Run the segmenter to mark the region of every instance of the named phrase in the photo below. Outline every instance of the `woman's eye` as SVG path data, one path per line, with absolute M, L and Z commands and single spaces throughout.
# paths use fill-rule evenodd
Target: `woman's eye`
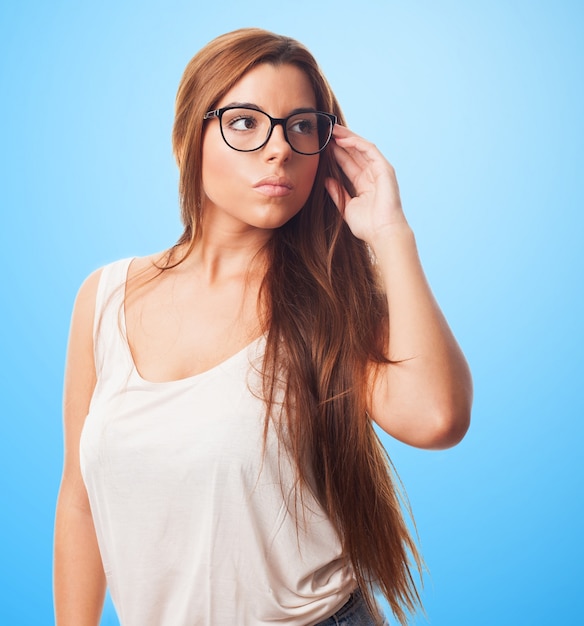
M 246 131 L 255 129 L 257 127 L 257 123 L 256 119 L 252 116 L 239 116 L 229 120 L 227 125 L 230 130 L 241 131 Z
M 301 119 L 299 120 L 294 120 L 288 128 L 289 131 L 304 135 L 308 135 L 313 134 L 316 130 L 316 124 L 312 120 L 308 119 Z

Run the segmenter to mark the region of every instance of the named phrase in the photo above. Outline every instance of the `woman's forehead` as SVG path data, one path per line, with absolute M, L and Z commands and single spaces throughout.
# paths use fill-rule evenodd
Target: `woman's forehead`
M 296 109 L 316 107 L 316 97 L 310 80 L 303 70 L 294 65 L 288 64 L 276 64 L 262 63 L 249 71 L 222 97 L 217 106 L 219 107 L 242 104 L 252 104 L 269 113 L 273 116 L 281 117 Z

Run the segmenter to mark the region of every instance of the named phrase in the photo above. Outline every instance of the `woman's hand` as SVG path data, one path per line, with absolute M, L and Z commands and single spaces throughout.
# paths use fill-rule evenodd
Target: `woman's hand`
M 402 209 L 398 185 L 393 167 L 375 146 L 343 126 L 335 125 L 333 132 L 332 150 L 338 163 L 354 187 L 356 195 L 352 197 L 335 179 L 327 179 L 326 184 L 327 191 L 341 212 L 353 234 L 373 246 L 374 241 L 380 237 L 385 237 L 394 227 L 403 228 L 407 223 Z

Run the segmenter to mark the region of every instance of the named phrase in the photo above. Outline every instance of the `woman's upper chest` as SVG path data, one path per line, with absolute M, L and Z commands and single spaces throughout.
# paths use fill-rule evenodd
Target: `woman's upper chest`
M 165 271 L 154 279 L 133 289 L 131 279 L 128 283 L 124 308 L 127 339 L 136 369 L 142 378 L 152 382 L 164 382 L 183 379 L 208 371 L 239 352 L 261 334 L 257 311 L 257 289 L 238 278 L 210 283 L 203 280 L 194 273 Z

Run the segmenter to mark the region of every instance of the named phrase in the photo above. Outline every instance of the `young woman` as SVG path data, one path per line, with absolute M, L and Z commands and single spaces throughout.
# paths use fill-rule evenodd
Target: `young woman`
M 404 216 L 393 169 L 375 147 L 346 128 L 339 106 L 311 54 L 296 41 L 257 29 L 245 29 L 219 37 L 197 54 L 186 68 L 177 96 L 173 143 L 180 172 L 180 195 L 184 233 L 177 244 L 162 254 L 116 262 L 91 275 L 80 289 L 73 315 L 65 383 L 65 466 L 57 508 L 55 550 L 55 591 L 57 626 L 97 625 L 107 584 L 123 626 L 383 624 L 372 591 L 379 588 L 402 625 L 419 600 L 409 567 L 421 561 L 404 523 L 385 453 L 375 435 L 371 421 L 404 443 L 424 448 L 444 448 L 458 443 L 469 425 L 471 380 L 467 364 L 426 283 L 411 230 Z

